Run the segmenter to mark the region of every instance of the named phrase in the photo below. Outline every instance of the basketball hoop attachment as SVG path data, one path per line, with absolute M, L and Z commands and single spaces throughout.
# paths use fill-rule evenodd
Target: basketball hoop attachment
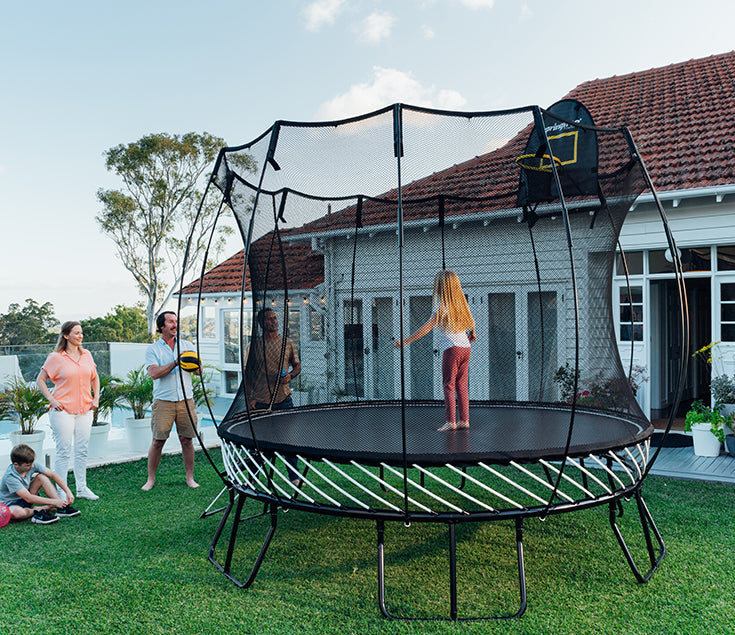
M 551 158 L 547 153 L 540 156 L 533 154 L 523 154 L 516 158 L 515 161 L 521 168 L 528 170 L 548 173 L 552 173 L 551 164 Z M 562 161 L 554 155 L 553 159 L 558 169 L 562 165 Z

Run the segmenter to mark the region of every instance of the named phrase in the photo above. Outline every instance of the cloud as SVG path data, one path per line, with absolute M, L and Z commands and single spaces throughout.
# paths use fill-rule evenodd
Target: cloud
M 448 89 L 439 89 L 434 86 L 424 86 L 409 73 L 393 69 L 373 67 L 373 76 L 370 81 L 353 85 L 344 93 L 321 105 L 316 114 L 316 120 L 335 120 L 349 117 L 372 111 L 397 102 L 420 106 L 452 110 L 462 109 L 466 103 L 466 99 L 456 90 Z
M 519 21 L 523 22 L 531 19 L 534 15 L 534 13 L 527 4 L 524 3 L 521 7 L 520 15 L 519 17 Z
M 345 4 L 345 0 L 317 0 L 310 4 L 304 9 L 303 13 L 306 23 L 306 29 L 310 31 L 318 31 L 323 25 L 332 25 Z
M 422 25 L 421 27 L 421 31 L 424 38 L 424 39 L 429 40 L 433 39 L 435 37 L 435 33 L 433 29 L 427 25 Z
M 461 4 L 468 8 L 472 10 L 487 9 L 493 8 L 494 4 L 494 0 L 459 0 Z
M 394 16 L 388 13 L 382 12 L 374 12 L 362 21 L 361 32 L 359 38 L 360 41 L 374 44 L 389 37 L 393 26 L 396 20 Z

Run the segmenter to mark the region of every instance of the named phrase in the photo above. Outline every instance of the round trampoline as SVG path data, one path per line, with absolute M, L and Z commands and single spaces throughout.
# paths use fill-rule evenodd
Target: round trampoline
M 646 582 L 665 557 L 665 545 L 641 494 L 642 485 L 659 451 L 650 447 L 653 428 L 636 398 L 642 375 L 634 357 L 641 308 L 618 239 L 624 219 L 642 191 L 650 191 L 674 260 L 681 299 L 683 290 L 681 264 L 664 214 L 628 129 L 598 129 L 582 103 L 566 99 L 546 110 L 534 107 L 491 113 L 462 113 L 431 110 L 399 104 L 345 121 L 323 123 L 279 122 L 251 143 L 222 150 L 210 182 L 234 215 L 244 242 L 241 254 L 211 271 L 202 265 L 201 277 L 178 294 L 196 298 L 197 307 L 210 283 L 237 269 L 236 319 L 226 322 L 225 358 L 236 364 L 239 387 L 227 414 L 217 425 L 222 451 L 225 507 L 204 513 L 224 512 L 210 547 L 210 559 L 231 581 L 246 588 L 253 583 L 275 532 L 280 509 L 373 520 L 378 536 L 378 600 L 383 615 L 398 619 L 385 600 L 384 523 L 444 522 L 448 536 L 449 620 L 518 617 L 526 610 L 523 520 L 606 505 L 611 528 L 637 581 Z M 455 524 L 506 520 L 515 524 L 519 607 L 489 616 L 458 616 Z M 438 430 L 454 413 L 444 402 L 447 383 L 439 337 L 407 338 L 441 310 L 431 285 L 436 271 L 455 270 L 474 323 L 468 363 L 469 425 L 457 419 L 456 429 Z M 265 514 L 271 527 L 245 581 L 231 573 L 240 523 Z M 616 522 L 626 501 L 635 500 L 649 562 L 640 570 Z M 688 327 L 681 300 L 677 322 L 683 347 L 675 400 L 680 396 Z M 245 500 L 262 502 L 263 513 L 243 517 Z M 229 542 L 223 562 L 215 552 L 229 522 Z

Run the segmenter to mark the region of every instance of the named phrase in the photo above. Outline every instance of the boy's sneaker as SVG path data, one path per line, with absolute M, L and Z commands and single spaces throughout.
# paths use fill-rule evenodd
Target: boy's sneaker
M 45 510 L 36 510 L 31 520 L 32 523 L 41 524 L 50 524 L 56 522 L 59 520 L 57 516 L 44 509 Z
M 56 509 L 56 517 L 67 518 L 79 515 L 81 511 L 69 505 L 65 506 L 67 507 Z

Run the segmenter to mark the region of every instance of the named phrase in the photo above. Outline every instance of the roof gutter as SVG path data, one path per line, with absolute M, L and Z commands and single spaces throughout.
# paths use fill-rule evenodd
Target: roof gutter
M 721 203 L 726 195 L 735 194 L 735 184 L 713 186 L 666 191 L 657 191 L 658 198 L 662 201 L 670 201 L 673 208 L 677 208 L 682 200 L 709 197 L 714 197 L 717 203 Z M 631 207 L 631 211 L 634 211 L 638 206 L 654 202 L 654 196 L 650 193 L 642 193 L 636 200 Z

